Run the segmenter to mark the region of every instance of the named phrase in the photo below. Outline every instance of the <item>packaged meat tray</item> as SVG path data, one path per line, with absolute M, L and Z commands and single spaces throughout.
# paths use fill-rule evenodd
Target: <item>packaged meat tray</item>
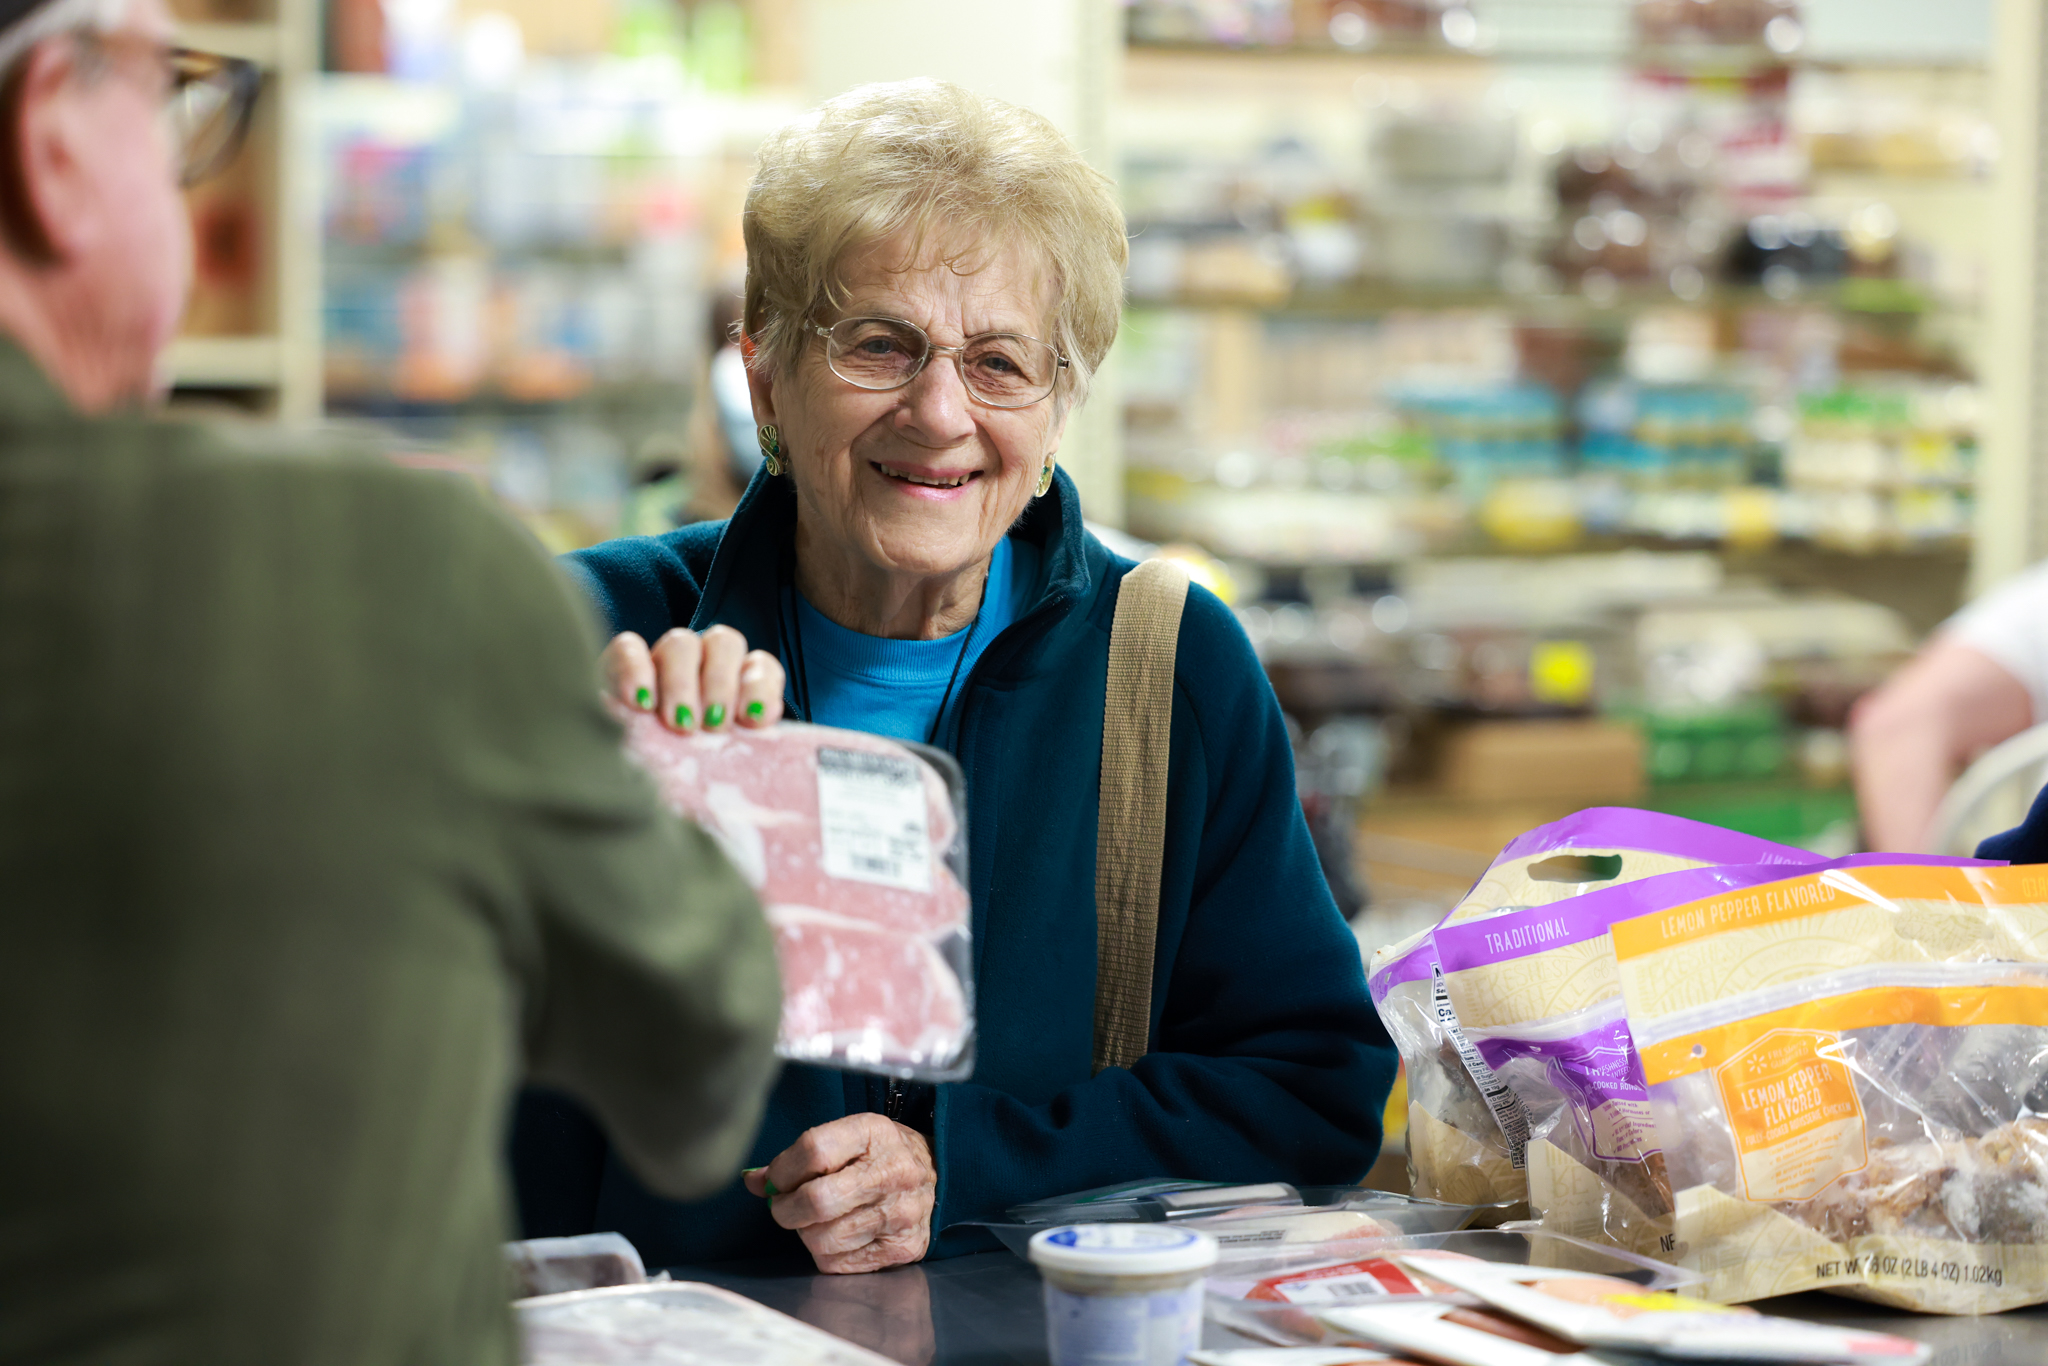
M 689 1281 L 590 1290 L 520 1300 L 514 1306 L 522 1336 L 521 1366 L 894 1366 L 887 1359 L 721 1288 Z
M 506 1243 L 503 1249 L 520 1298 L 621 1285 L 635 1285 L 647 1282 L 644 1265 L 635 1246 L 621 1234 L 610 1232 L 573 1236 L 536 1239 Z
M 677 735 L 651 714 L 619 709 L 629 756 L 651 775 L 664 802 L 708 831 L 759 895 L 775 937 L 785 996 L 777 1051 L 785 1059 L 925 1081 L 963 1080 L 972 1070 L 973 1011 L 963 792 L 958 765 L 943 751 L 853 731 L 790 722 L 758 730 Z

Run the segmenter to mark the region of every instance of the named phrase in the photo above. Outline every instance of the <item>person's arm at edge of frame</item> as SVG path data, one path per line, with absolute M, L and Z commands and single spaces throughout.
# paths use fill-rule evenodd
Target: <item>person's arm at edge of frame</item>
M 949 1223 L 997 1216 L 1011 1202 L 1143 1176 L 1348 1183 L 1363 1178 L 1377 1154 L 1384 1105 L 1396 1068 L 1394 1051 L 1367 993 L 1357 941 L 1334 907 L 1299 807 L 1285 723 L 1262 671 L 1226 606 L 1200 588 L 1191 590 L 1182 632 L 1176 728 L 1192 713 L 1196 732 L 1187 749 L 1205 771 L 1177 784 L 1179 799 L 1203 802 L 1192 903 L 1151 1052 L 1129 1069 L 1109 1069 L 1037 1106 L 972 1082 L 942 1087 L 934 1144 L 942 1172 L 933 1224 L 935 1246 Z M 1199 1143 L 1189 1144 L 1189 1111 L 1205 1112 Z
M 618 727 L 600 701 L 595 624 L 583 592 L 534 545 L 512 532 L 496 553 L 478 557 L 468 600 L 492 618 L 478 653 L 477 708 L 507 728 L 496 752 L 509 748 L 516 762 L 487 777 L 507 808 L 502 825 L 534 916 L 523 948 L 529 985 L 524 1022 L 529 1080 L 565 1090 L 587 1103 L 634 1172 L 665 1196 L 701 1195 L 732 1179 L 752 1139 L 776 1071 L 773 1050 L 781 997 L 772 939 L 755 897 L 707 836 L 659 807 L 650 782 L 624 759 Z
M 1859 700 L 1852 712 L 1849 729 L 1856 796 L 1869 848 L 1886 851 L 1919 852 L 1942 798 L 1965 766 L 1984 750 L 2029 727 L 2035 721 L 2029 690 L 2005 666 L 1964 641 L 1942 632 L 1879 688 Z

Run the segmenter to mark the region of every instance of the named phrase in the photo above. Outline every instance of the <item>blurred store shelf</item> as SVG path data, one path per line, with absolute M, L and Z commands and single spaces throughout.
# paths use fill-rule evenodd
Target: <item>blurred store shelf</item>
M 279 24 L 263 22 L 178 22 L 174 27 L 177 43 L 200 51 L 247 60 L 267 68 L 277 67 L 285 38 Z
M 276 385 L 283 371 L 282 344 L 276 336 L 234 336 L 188 337 L 177 338 L 166 355 L 165 366 L 173 386 L 212 389 L 261 388 Z

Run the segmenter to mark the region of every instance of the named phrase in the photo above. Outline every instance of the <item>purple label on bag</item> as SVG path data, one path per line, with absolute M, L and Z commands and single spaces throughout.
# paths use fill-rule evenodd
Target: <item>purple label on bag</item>
M 1812 861 L 1812 853 L 1684 818 L 1641 809 L 1604 807 L 1587 809 L 1520 835 L 1504 848 L 1496 862 L 1570 848 L 1610 848 L 1621 851 L 1634 850 L 1691 858 L 1714 864 L 1798 863 Z
M 1983 866 L 1996 862 L 1927 855 L 1876 853 L 1791 865 L 1781 862 L 1717 866 L 1675 871 L 1593 891 L 1545 906 L 1526 908 L 1455 925 L 1439 926 L 1432 934 L 1435 959 L 1447 974 L 1518 959 L 1599 937 L 1618 922 L 1730 891 L 1806 876 L 1832 869 L 1890 865 Z
M 1608 1161 L 1639 1161 L 1659 1149 L 1651 1118 L 1648 1089 L 1624 1018 L 1619 1015 L 1580 1034 L 1552 1041 L 1505 1037 L 1477 1038 L 1472 1041 L 1489 1066 L 1498 1073 L 1513 1062 L 1524 1059 L 1542 1067 L 1549 1084 L 1566 1100 L 1566 1108 L 1585 1150 Z

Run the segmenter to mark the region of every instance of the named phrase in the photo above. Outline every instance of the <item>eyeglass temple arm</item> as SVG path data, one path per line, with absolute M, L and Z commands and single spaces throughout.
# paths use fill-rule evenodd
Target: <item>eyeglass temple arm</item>
M 813 320 L 806 320 L 806 325 L 816 334 L 822 337 L 830 338 L 832 330 L 817 323 Z M 934 351 L 950 353 L 960 352 L 961 347 L 947 347 L 931 342 L 928 337 L 926 341 L 927 347 Z M 1071 368 L 1071 362 L 1065 355 L 1055 351 L 1058 368 Z

